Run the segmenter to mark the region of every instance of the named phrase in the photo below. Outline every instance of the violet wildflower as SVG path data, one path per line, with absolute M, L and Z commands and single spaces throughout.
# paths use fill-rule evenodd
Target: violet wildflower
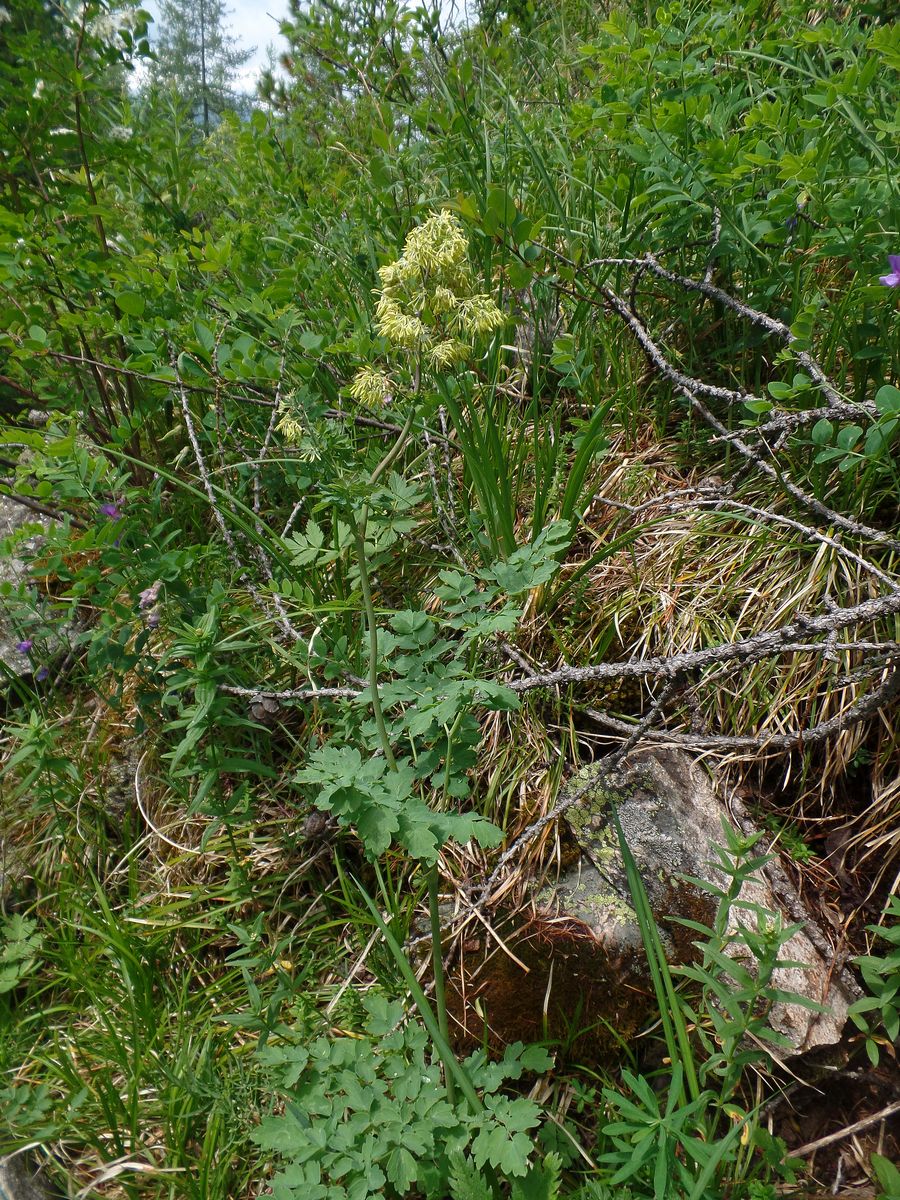
M 30 654 L 33 644 L 33 639 L 25 639 L 17 643 L 16 648 L 17 653 L 24 655 Z
M 147 588 L 140 592 L 139 597 L 139 607 L 142 611 L 153 607 L 157 600 L 161 586 L 161 581 L 157 580 Z
M 120 518 L 122 514 L 118 506 L 115 502 L 101 504 L 99 507 L 99 513 L 113 520 Z
M 146 626 L 150 629 L 154 629 L 158 627 L 160 622 L 160 612 L 158 608 L 154 608 L 146 615 Z
M 896 287 L 900 286 L 900 255 L 888 255 L 888 261 L 890 269 L 890 273 L 879 278 L 879 282 L 886 287 Z
M 43 682 L 48 678 L 50 673 L 49 669 L 45 664 L 38 669 L 35 675 L 35 680 L 38 682 Z
M 785 227 L 788 232 L 792 234 L 797 230 L 799 223 L 799 216 L 796 214 L 788 217 L 785 221 Z

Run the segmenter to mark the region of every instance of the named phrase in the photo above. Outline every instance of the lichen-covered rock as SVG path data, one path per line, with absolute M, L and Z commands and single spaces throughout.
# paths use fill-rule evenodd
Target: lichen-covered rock
M 687 753 L 674 748 L 643 751 L 631 756 L 623 770 L 604 780 L 597 768 L 586 768 L 569 785 L 580 790 L 594 775 L 598 784 L 567 812 L 567 820 L 582 852 L 577 862 L 537 895 L 538 910 L 585 923 L 609 959 L 627 963 L 631 975 L 645 962 L 639 926 L 634 912 L 616 832 L 608 817 L 614 801 L 624 835 L 636 862 L 671 963 L 688 963 L 696 954 L 692 945 L 698 934 L 677 922 L 681 917 L 712 926 L 717 900 L 682 877 L 691 876 L 725 887 L 725 877 L 715 869 L 715 846 L 724 843 L 722 822 L 735 823 L 704 772 Z M 795 932 L 779 954 L 783 960 L 804 964 L 777 969 L 771 985 L 826 1006 L 821 1014 L 799 1003 L 778 1002 L 769 1013 L 770 1023 L 798 1052 L 839 1042 L 855 993 L 849 976 L 835 969 L 825 938 L 775 862 L 745 884 L 740 898 L 783 917 L 785 926 L 801 921 L 805 927 Z M 746 911 L 739 918 L 746 924 L 753 919 Z
M 26 1152 L 0 1157 L 0 1200 L 61 1200 L 62 1193 L 52 1185 L 45 1173 L 40 1170 L 32 1155 Z
M 9 596 L 26 580 L 27 570 L 25 562 L 15 554 L 0 553 L 0 661 L 6 669 L 14 675 L 23 676 L 31 674 L 34 665 L 30 656 L 16 649 L 23 639 L 22 630 L 17 628 L 12 618 L 12 606 Z M 0 496 L 0 546 L 25 526 L 39 526 L 32 535 L 18 543 L 17 547 L 29 553 L 37 549 L 42 533 L 50 525 L 51 519 L 40 515 L 6 496 Z

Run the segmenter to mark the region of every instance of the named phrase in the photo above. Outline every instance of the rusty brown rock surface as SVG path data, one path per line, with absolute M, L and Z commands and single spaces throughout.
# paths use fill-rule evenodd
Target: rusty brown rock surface
M 640 872 L 671 963 L 691 962 L 696 933 L 668 918 L 687 918 L 710 926 L 715 916 L 716 900 L 683 878 L 690 875 L 722 887 L 726 878 L 713 866 L 716 845 L 724 843 L 722 821 L 736 828 L 726 805 L 699 764 L 679 748 L 647 749 L 630 756 L 624 768 L 605 781 L 594 766 L 584 769 L 570 784 L 581 788 L 595 773 L 598 783 L 566 816 L 581 852 L 577 861 L 537 894 L 537 905 L 546 914 L 583 923 L 610 959 L 627 965 L 630 977 L 646 975 L 646 962 L 615 830 L 608 816 L 614 802 L 623 831 Z M 787 1039 L 796 1052 L 839 1042 L 849 1006 L 857 996 L 851 976 L 835 967 L 825 934 L 795 895 L 787 895 L 790 885 L 776 862 L 743 887 L 740 898 L 780 916 L 786 926 L 802 922 L 779 956 L 803 965 L 778 968 L 772 985 L 824 1005 L 821 1014 L 799 1003 L 777 1002 L 770 1012 L 770 1025 Z M 731 921 L 753 922 L 749 910 L 734 909 Z

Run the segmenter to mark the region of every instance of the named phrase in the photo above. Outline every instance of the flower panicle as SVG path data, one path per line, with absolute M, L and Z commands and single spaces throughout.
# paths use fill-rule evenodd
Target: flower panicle
M 414 348 L 429 341 L 428 331 L 422 319 L 404 311 L 404 307 L 392 296 L 383 292 L 376 306 L 376 327 L 379 333 L 396 346 L 406 348 Z
M 449 210 L 440 210 L 409 232 L 400 262 L 422 274 L 434 274 L 451 273 L 464 266 L 469 246 L 459 223 Z
M 379 268 L 380 289 L 376 289 L 375 321 L 378 332 L 396 348 L 421 351 L 434 369 L 444 369 L 464 359 L 466 348 L 463 343 L 498 330 L 507 319 L 490 295 L 474 292 L 473 279 L 467 260 L 467 240 L 457 218 L 446 209 L 434 214 L 408 234 L 400 259 Z
M 427 350 L 426 357 L 429 364 L 434 370 L 444 370 L 464 360 L 469 352 L 469 347 L 463 342 L 453 339 L 447 339 L 435 343 Z
M 467 360 L 475 339 L 498 331 L 508 319 L 489 294 L 476 292 L 468 260 L 468 241 L 458 220 L 450 211 L 436 212 L 408 234 L 401 257 L 377 270 L 381 287 L 375 289 L 375 328 L 394 350 L 406 350 L 417 356 L 419 363 L 436 372 L 446 371 Z M 371 364 L 361 367 L 347 389 L 350 397 L 373 408 L 391 403 L 398 387 L 389 372 Z
M 483 335 L 495 332 L 505 324 L 507 318 L 488 294 L 477 294 L 460 301 L 454 314 L 455 321 L 460 331 L 475 336 Z
M 295 444 L 300 442 L 304 438 L 305 428 L 296 409 L 282 402 L 279 411 L 280 415 L 275 428 L 287 442 Z
M 392 398 L 393 385 L 389 376 L 384 372 L 373 366 L 366 366 L 361 369 L 354 378 L 348 390 L 351 397 L 371 407 L 383 406 L 389 404 Z

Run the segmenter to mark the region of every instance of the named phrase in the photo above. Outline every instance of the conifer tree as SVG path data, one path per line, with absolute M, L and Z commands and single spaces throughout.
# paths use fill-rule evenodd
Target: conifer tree
M 212 118 L 234 104 L 236 99 L 233 83 L 236 72 L 249 61 L 254 52 L 253 48 L 243 50 L 228 31 L 227 20 L 229 13 L 223 0 L 159 0 L 159 34 L 155 46 L 156 62 L 151 73 L 153 83 L 171 85 L 189 106 L 208 135 Z

